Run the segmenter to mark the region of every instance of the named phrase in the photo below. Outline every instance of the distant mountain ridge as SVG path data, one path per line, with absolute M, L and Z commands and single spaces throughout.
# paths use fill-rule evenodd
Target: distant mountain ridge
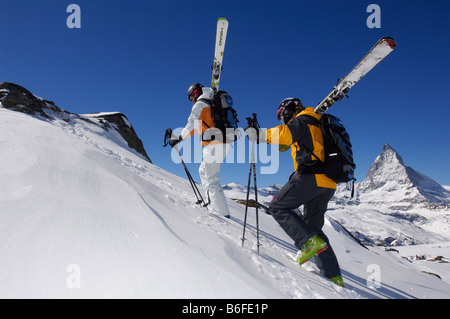
M 361 182 L 355 184 L 357 200 L 376 204 L 377 202 L 386 204 L 391 198 L 393 202 L 398 202 L 414 204 L 424 204 L 433 206 L 433 204 L 446 206 L 450 204 L 450 186 L 442 186 L 429 177 L 405 165 L 402 157 L 387 143 L 383 145 L 382 152 L 375 160 L 369 169 L 365 179 Z M 273 198 L 283 185 L 279 184 L 275 184 L 268 187 L 258 189 L 258 196 L 267 200 Z M 223 186 L 224 190 L 229 192 L 240 193 L 246 193 L 247 186 L 237 183 L 230 183 Z M 346 197 L 350 194 L 346 189 L 345 184 L 340 184 L 335 195 L 339 198 Z M 380 192 L 385 192 L 384 196 L 377 198 Z M 250 190 L 253 195 L 254 191 L 252 186 Z
M 384 144 L 381 153 L 370 167 L 366 177 L 362 182 L 355 184 L 355 198 L 350 196 L 351 192 L 346 189 L 346 184 L 339 184 L 336 192 L 329 204 L 328 216 L 338 222 L 363 244 L 393 246 L 431 243 L 450 239 L 450 191 L 430 178 L 405 165 L 402 158 L 389 144 Z M 277 184 L 266 188 L 258 189 L 258 201 L 267 207 L 282 185 Z M 225 194 L 231 198 L 245 199 L 247 187 L 236 183 L 231 183 L 224 186 Z M 250 198 L 254 198 L 252 187 Z

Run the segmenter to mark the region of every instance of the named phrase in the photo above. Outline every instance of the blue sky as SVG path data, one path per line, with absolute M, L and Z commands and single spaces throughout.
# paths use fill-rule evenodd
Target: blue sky
M 450 1 L 403 1 L 351 0 L 335 1 L 199 0 L 195 1 L 133 0 L 49 0 L 31 1 L 16 0 L 2 3 L 0 14 L 0 80 L 20 84 L 39 96 L 52 100 L 63 109 L 76 113 L 119 111 L 127 115 L 155 164 L 175 174 L 185 177 L 183 167 L 171 162 L 170 148 L 162 148 L 164 129 L 184 126 L 192 106 L 186 97 L 187 88 L 194 82 L 210 85 L 216 22 L 219 17 L 226 17 L 230 22 L 220 88 L 228 91 L 232 96 L 242 124 L 255 111 L 262 127 L 277 126 L 276 107 L 285 97 L 299 97 L 306 106 L 314 106 L 328 94 L 338 78 L 344 77 L 380 37 L 391 36 L 397 41 L 397 48 L 350 91 L 350 98 L 335 104 L 329 112 L 341 118 L 351 135 L 357 166 L 356 176 L 360 182 L 364 179 L 371 163 L 381 151 L 384 143 L 388 143 L 401 154 L 406 164 L 429 176 L 441 184 L 450 185 L 449 157 L 449 100 L 445 95 L 449 90 L 450 23 L 447 16 L 450 12 Z M 276 183 L 284 184 L 293 170 L 292 159 L 289 152 L 280 154 L 280 168 L 275 175 L 258 175 L 258 186 L 266 186 Z M 247 183 L 248 163 L 222 165 L 221 181 Z M 68 29 L 66 7 L 73 2 L 81 7 L 81 29 Z M 381 9 L 381 29 L 367 28 L 367 5 L 377 3 Z M 198 181 L 198 164 L 189 164 L 192 175 Z

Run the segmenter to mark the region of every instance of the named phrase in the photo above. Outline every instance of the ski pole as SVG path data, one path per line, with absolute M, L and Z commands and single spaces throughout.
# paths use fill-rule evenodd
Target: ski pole
M 249 199 L 250 187 L 252 171 L 253 170 L 254 183 L 255 189 L 255 199 L 256 219 L 257 241 L 257 251 L 259 254 L 259 248 L 260 244 L 259 239 L 259 217 L 258 208 L 257 185 L 256 173 L 255 156 L 255 152 L 254 147 L 255 141 L 251 140 L 251 157 L 249 171 L 248 184 L 247 191 L 245 212 L 244 217 L 243 234 L 241 238 L 242 240 L 242 247 L 245 240 L 245 235 L 247 219 L 247 214 L 249 203 Z M 252 113 L 253 118 L 247 118 L 248 128 L 252 128 L 258 131 L 260 127 L 257 121 L 256 113 Z
M 180 158 L 182 164 L 184 168 L 194 192 L 197 199 L 196 205 L 197 204 L 201 204 L 203 203 L 202 207 L 207 207 L 208 203 L 205 202 L 200 192 L 187 167 L 182 158 L 177 146 L 174 146 L 174 148 L 177 152 Z
M 243 232 L 241 239 L 242 241 L 242 246 L 244 245 L 245 237 L 246 226 L 247 220 L 247 215 L 249 199 L 250 188 L 252 168 L 253 168 L 252 163 L 250 163 L 249 169 L 248 184 L 246 197 L 246 201 L 244 217 Z M 250 142 L 252 143 L 252 153 L 253 155 L 253 150 L 254 142 Z
M 258 193 L 256 173 L 255 154 L 254 156 L 253 146 L 252 148 L 252 152 L 253 152 L 252 156 L 253 160 L 252 159 L 253 165 L 254 182 L 255 192 L 255 200 L 256 218 L 257 238 L 257 251 L 259 254 L 259 248 L 260 244 L 259 239 L 259 222 L 258 201 Z M 257 114 L 253 113 L 252 123 L 255 130 L 260 130 L 260 126 L 257 120 Z M 257 143 L 259 143 L 259 132 L 257 131 Z
M 176 145 L 173 148 L 175 149 L 180 158 L 182 164 L 184 168 L 189 181 L 192 188 L 197 199 L 197 200 L 196 204 L 200 204 L 203 203 L 202 207 L 207 207 L 208 203 L 205 203 L 201 194 L 186 165 Z M 172 131 L 170 128 L 166 130 L 164 139 L 164 143 L 163 147 L 167 146 L 172 135 Z
M 255 202 L 256 216 L 256 220 L 257 238 L 257 251 L 259 254 L 259 248 L 260 244 L 259 239 L 259 221 L 258 202 L 258 197 L 257 193 L 258 191 L 256 177 L 256 170 L 255 163 L 253 163 L 253 173 L 254 177 L 255 195 Z

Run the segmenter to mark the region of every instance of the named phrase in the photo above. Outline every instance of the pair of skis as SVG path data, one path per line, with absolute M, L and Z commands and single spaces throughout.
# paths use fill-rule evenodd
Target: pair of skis
M 215 47 L 214 56 L 214 60 L 212 68 L 213 72 L 212 73 L 211 88 L 217 92 L 219 87 L 220 78 L 223 67 L 222 65 L 226 39 L 227 35 L 228 27 L 228 23 L 227 19 L 223 18 L 219 18 L 217 22 L 217 26 Z
M 315 107 L 315 113 L 322 114 L 328 110 L 335 102 L 343 99 L 347 94 L 350 89 L 381 61 L 395 49 L 397 43 L 390 37 L 382 37 L 371 49 L 346 77 L 339 81 L 330 94 L 321 102 Z M 216 92 L 218 90 L 222 68 L 224 50 L 228 27 L 228 21 L 224 18 L 219 18 L 217 22 L 217 28 L 215 48 L 211 86 Z
M 390 37 L 384 37 L 379 40 L 363 58 L 346 77 L 339 81 L 330 94 L 321 102 L 315 107 L 315 113 L 322 114 L 328 110 L 335 102 L 343 99 L 347 94 L 350 89 L 381 61 L 394 50 L 396 46 L 396 42 Z
M 214 62 L 212 67 L 213 73 L 212 72 L 211 88 L 217 92 L 219 87 L 220 78 L 223 67 L 222 65 L 226 39 L 228 28 L 228 21 L 224 18 L 219 18 L 217 22 L 216 41 L 215 45 L 214 58 Z M 245 239 L 245 232 L 246 228 L 247 212 L 249 205 L 249 197 L 251 176 L 253 171 L 255 192 L 256 214 L 257 247 L 258 254 L 260 245 L 259 240 L 259 229 L 258 206 L 257 195 L 256 176 L 256 172 L 254 156 L 254 142 L 252 142 L 252 157 L 250 165 L 249 174 L 245 212 L 243 234 L 241 238 L 243 246 Z M 257 129 L 256 124 L 257 126 L 256 114 L 253 114 L 253 118 L 247 118 L 247 120 L 254 124 L 251 125 Z

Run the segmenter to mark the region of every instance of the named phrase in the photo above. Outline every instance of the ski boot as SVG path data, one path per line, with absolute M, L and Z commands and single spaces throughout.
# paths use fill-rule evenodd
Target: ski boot
M 316 235 L 315 235 L 307 241 L 304 245 L 301 250 L 299 250 L 296 257 L 296 261 L 301 265 L 317 254 L 319 254 L 328 248 L 328 246 L 326 242 L 318 236 Z
M 328 279 L 333 282 L 339 286 L 341 287 L 345 287 L 344 282 L 342 276 L 339 275 L 331 278 Z

